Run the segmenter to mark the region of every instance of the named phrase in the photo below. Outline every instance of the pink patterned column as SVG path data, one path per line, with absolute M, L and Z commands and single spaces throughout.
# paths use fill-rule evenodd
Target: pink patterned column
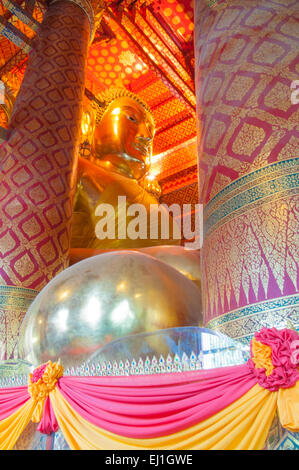
M 26 310 L 37 293 L 59 272 L 67 267 L 70 241 L 70 228 L 72 213 L 72 194 L 75 180 L 76 152 L 78 145 L 85 77 L 85 66 L 90 30 L 87 16 L 81 8 L 75 4 L 62 0 L 54 3 L 49 7 L 36 38 L 35 46 L 32 52 L 8 128 L 8 140 L 1 148 L 0 165 L 0 359 L 8 359 L 14 355 L 19 328 Z
M 195 43 L 197 104 L 199 123 L 199 174 L 201 189 L 201 199 L 204 205 L 204 244 L 202 250 L 202 277 L 205 324 L 235 338 L 248 342 L 252 335 L 263 326 L 299 326 L 298 295 L 298 169 L 299 105 L 292 101 L 292 82 L 299 79 L 298 52 L 298 30 L 299 8 L 297 0 L 196 0 L 195 5 Z

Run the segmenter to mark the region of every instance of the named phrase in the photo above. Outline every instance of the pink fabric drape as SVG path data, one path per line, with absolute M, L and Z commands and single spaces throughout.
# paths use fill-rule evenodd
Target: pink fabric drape
M 23 386 L 21 387 L 13 387 L 0 389 L 0 421 L 1 421 L 9 416 L 13 413 L 19 408 L 27 401 L 31 398 L 28 392 L 27 386 Z
M 53 432 L 57 432 L 59 427 L 52 407 L 51 404 L 49 396 L 47 396 L 44 405 L 42 418 L 38 426 L 37 430 L 42 433 L 45 434 L 50 434 Z
M 242 396 L 252 387 L 256 384 L 256 380 L 246 364 L 241 366 L 225 367 L 220 369 L 206 370 L 168 374 L 149 375 L 128 377 L 62 377 L 58 383 L 59 389 L 71 406 L 85 419 L 103 429 L 119 435 L 135 438 L 151 438 L 171 434 L 187 428 L 215 414 Z
M 134 438 L 153 438 L 177 432 L 209 417 L 226 407 L 243 395 L 257 382 L 247 365 L 241 365 L 217 369 L 167 374 L 148 375 L 129 377 L 63 377 L 58 380 L 58 388 L 73 408 L 84 418 L 95 425 L 113 433 Z M 10 388 L 0 389 L 0 420 L 5 419 L 30 399 L 27 386 Z M 49 434 L 58 430 L 58 424 L 51 405 L 49 397 L 44 402 L 42 419 L 38 427 L 39 432 Z
M 252 359 L 241 365 L 208 370 L 201 370 L 184 372 L 134 376 L 64 377 L 62 365 L 51 361 L 38 367 L 29 377 L 29 386 L 0 389 L 0 421 L 14 413 L 32 396 L 34 406 L 30 408 L 34 422 L 41 420 L 37 430 L 43 433 L 49 434 L 58 430 L 58 424 L 51 403 L 52 392 L 57 387 L 70 407 L 91 424 L 116 435 L 136 439 L 148 439 L 168 436 L 189 428 L 215 415 L 243 396 L 261 380 L 261 386 L 272 391 L 278 389 L 281 394 L 285 388 L 289 390 L 289 395 L 295 403 L 286 413 L 287 417 L 284 422 L 292 420 L 292 429 L 297 429 L 290 416 L 295 416 L 296 398 L 292 390 L 298 379 L 298 356 L 297 352 L 298 334 L 286 329 L 280 330 L 263 328 L 252 341 Z M 271 349 L 271 374 L 266 375 L 269 359 L 269 345 Z

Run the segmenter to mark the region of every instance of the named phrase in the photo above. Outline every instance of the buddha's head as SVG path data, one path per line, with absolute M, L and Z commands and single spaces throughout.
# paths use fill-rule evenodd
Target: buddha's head
M 112 170 L 138 180 L 144 176 L 149 168 L 152 150 L 152 146 L 155 129 L 154 120 L 151 112 L 147 105 L 141 101 L 139 97 L 125 89 L 112 88 L 97 96 L 97 99 L 103 106 L 96 104 L 96 115 L 92 143 L 92 149 L 91 153 L 93 161 Z

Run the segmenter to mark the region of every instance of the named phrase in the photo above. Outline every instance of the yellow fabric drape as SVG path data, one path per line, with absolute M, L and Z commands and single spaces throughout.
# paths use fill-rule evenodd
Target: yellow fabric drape
M 277 408 L 277 392 L 272 392 L 255 385 L 249 392 L 217 414 L 189 428 L 171 435 L 152 439 L 135 439 L 119 436 L 99 428 L 85 420 L 71 407 L 57 388 L 50 393 L 50 398 L 58 423 L 63 434 L 70 447 L 74 450 L 93 450 L 97 449 L 106 450 L 162 449 L 183 450 L 258 450 L 263 448 L 266 439 Z
M 277 403 L 279 419 L 283 427 L 291 431 L 299 432 L 299 381 L 298 381 L 293 387 L 285 389 L 279 389 L 278 394 L 278 401 Z
M 11 450 L 14 446 L 19 437 L 24 430 L 28 424 L 31 418 L 37 403 L 30 399 L 17 410 L 17 411 L 0 422 L 0 450 Z
M 252 360 L 255 365 L 256 368 L 264 368 L 266 376 L 270 376 L 272 372 L 274 367 L 272 363 L 272 351 L 271 347 L 259 342 L 254 338 L 253 338 L 251 343 L 252 351 Z

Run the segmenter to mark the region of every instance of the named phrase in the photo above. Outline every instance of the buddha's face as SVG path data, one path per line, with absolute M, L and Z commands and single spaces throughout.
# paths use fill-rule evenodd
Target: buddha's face
M 102 165 L 106 165 L 108 169 L 115 169 L 119 172 L 129 177 L 139 179 L 144 176 L 149 167 L 152 150 L 152 145 L 155 129 L 153 119 L 149 113 L 139 104 L 134 99 L 127 97 L 122 97 L 114 100 L 105 112 L 100 122 L 95 129 L 93 147 L 93 154 L 96 160 L 100 161 Z

